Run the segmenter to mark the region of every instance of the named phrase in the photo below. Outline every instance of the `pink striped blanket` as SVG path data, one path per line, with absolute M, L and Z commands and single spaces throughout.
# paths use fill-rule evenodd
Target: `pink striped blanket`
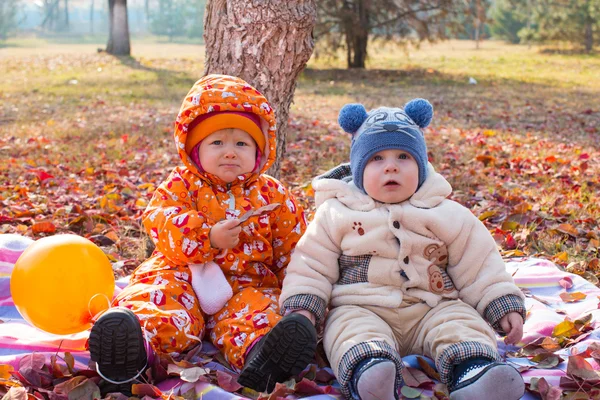
M 523 369 L 522 375 L 527 383 L 535 382 L 542 377 L 550 386 L 559 387 L 567 369 L 567 360 L 570 355 L 583 353 L 593 344 L 600 346 L 599 300 L 600 296 L 600 289 L 578 276 L 561 271 L 551 262 L 541 259 L 532 258 L 507 262 L 507 268 L 514 276 L 516 282 L 528 295 L 527 300 L 528 318 L 525 325 L 525 334 L 519 347 L 511 346 L 507 348 L 499 337 L 498 343 L 501 353 L 507 355 L 507 361 Z M 24 356 L 35 352 L 47 355 L 46 359 L 50 361 L 50 355 L 68 352 L 75 356 L 75 369 L 88 369 L 89 354 L 84 350 L 88 332 L 65 336 L 57 336 L 43 332 L 31 326 L 23 320 L 15 307 L 10 294 L 10 274 L 15 261 L 30 241 L 10 235 L 0 235 L 0 364 L 12 365 L 15 369 L 19 369 L 19 360 Z M 552 368 L 540 368 L 538 364 L 525 357 L 517 357 L 515 353 L 523 346 L 550 336 L 557 325 L 564 321 L 566 317 L 575 320 L 587 314 L 592 314 L 591 328 L 577 343 L 554 352 L 565 361 Z M 217 386 L 204 382 L 198 382 L 196 386 L 197 398 L 207 400 L 226 400 L 243 398 L 237 394 L 228 392 Z M 585 299 L 573 302 L 565 302 L 559 295 L 564 292 L 573 293 L 580 292 L 586 295 Z M 170 379 L 158 386 L 163 389 L 182 388 L 182 382 L 177 379 Z M 416 369 L 420 368 L 416 357 L 410 356 L 404 359 L 406 365 Z M 425 396 L 432 396 L 433 385 L 425 385 L 418 390 Z M 330 399 L 339 397 L 331 394 L 312 394 L 311 399 Z M 528 391 L 522 399 L 540 399 L 537 393 Z M 592 356 L 585 358 L 596 371 L 600 368 Z M 572 287 L 566 289 L 560 282 L 565 278 L 572 280 Z M 211 362 L 207 367 L 220 370 L 227 370 L 216 362 Z M 126 280 L 117 281 L 117 291 L 126 284 Z M 212 346 L 207 343 L 203 351 L 215 351 Z M 296 398 L 292 395 L 287 398 Z

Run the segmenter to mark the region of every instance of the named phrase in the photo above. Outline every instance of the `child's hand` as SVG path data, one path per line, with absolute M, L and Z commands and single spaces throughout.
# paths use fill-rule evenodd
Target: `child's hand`
M 500 321 L 500 325 L 503 330 L 507 334 L 504 340 L 505 344 L 516 344 L 522 339 L 523 333 L 523 324 L 524 322 L 522 317 L 519 313 L 515 312 L 510 312 L 502 317 Z
M 292 313 L 297 313 L 302 315 L 309 319 L 312 323 L 314 325 L 315 325 L 316 319 L 313 313 L 309 311 L 305 310 L 294 310 L 296 311 L 292 311 Z
M 241 231 L 241 227 L 239 222 L 236 218 L 231 220 L 220 221 L 211 228 L 209 235 L 211 246 L 218 249 L 227 249 L 235 247 L 239 242 L 239 235 Z

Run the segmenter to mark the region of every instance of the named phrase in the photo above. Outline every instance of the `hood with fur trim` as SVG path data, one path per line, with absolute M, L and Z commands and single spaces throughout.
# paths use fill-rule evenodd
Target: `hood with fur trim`
M 369 196 L 361 191 L 352 181 L 352 175 L 350 164 L 346 163 L 338 166 L 329 171 L 324 174 L 317 177 L 312 181 L 312 186 L 315 192 L 315 203 L 317 208 L 327 200 L 332 198 L 336 198 L 344 205 L 354 210 L 361 211 L 369 211 L 377 207 L 378 203 Z M 431 163 L 428 163 L 427 179 L 421 186 L 407 201 L 412 205 L 419 208 L 432 208 L 438 205 L 452 193 L 452 187 L 443 176 L 436 172 Z

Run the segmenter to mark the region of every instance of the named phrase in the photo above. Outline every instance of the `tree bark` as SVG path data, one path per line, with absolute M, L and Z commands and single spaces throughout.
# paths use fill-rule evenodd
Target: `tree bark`
M 69 28 L 69 9 L 68 0 L 64 0 L 64 8 L 65 6 L 64 13 L 65 23 L 65 27 L 68 32 Z
M 591 6 L 589 0 L 586 5 L 586 8 L 584 40 L 585 51 L 590 54 L 593 48 L 593 26 L 594 20 L 591 14 Z
M 207 3 L 204 24 L 204 36 L 206 48 L 205 74 L 224 74 L 237 76 L 245 80 L 263 93 L 273 106 L 277 120 L 277 159 L 268 172 L 278 178 L 286 146 L 286 135 L 289 111 L 296 85 L 297 76 L 304 68 L 313 51 L 314 44 L 312 33 L 316 20 L 316 0 L 210 0 Z
M 117 55 L 130 55 L 130 42 L 128 25 L 127 6 L 127 0 L 109 0 L 109 38 L 106 51 L 110 54 Z
M 93 36 L 94 32 L 94 0 L 91 0 L 90 9 L 90 32 Z
M 365 0 L 359 0 L 354 2 L 344 1 L 342 8 L 342 15 L 344 34 L 346 40 L 347 54 L 347 68 L 365 68 L 367 53 L 368 39 L 370 27 L 369 26 L 369 7 Z

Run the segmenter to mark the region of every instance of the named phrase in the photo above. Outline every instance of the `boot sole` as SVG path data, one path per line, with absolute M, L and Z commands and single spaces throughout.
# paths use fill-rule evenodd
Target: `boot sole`
M 114 308 L 103 314 L 93 326 L 90 333 L 88 345 L 91 359 L 97 363 L 98 368 L 104 376 L 114 381 L 124 381 L 132 378 L 146 365 L 146 357 L 144 343 L 144 337 L 138 320 L 134 313 L 127 309 Z M 106 381 L 102 388 L 103 393 L 120 392 L 131 396 L 131 382 L 117 385 Z
M 525 391 L 525 386 L 522 378 L 519 372 L 512 366 L 506 364 L 496 365 L 489 366 L 478 378 L 474 377 L 472 382 L 465 382 L 466 385 L 454 391 L 450 395 L 450 400 L 469 400 L 473 399 L 498 400 L 517 400 L 521 399 Z
M 282 382 L 299 373 L 311 362 L 315 354 L 317 341 L 317 335 L 315 327 L 306 317 L 298 314 L 290 314 L 279 322 L 264 338 L 264 343 L 258 343 L 261 347 L 255 357 L 246 364 L 238 379 L 239 384 L 253 389 L 259 392 L 272 391 L 277 382 Z

